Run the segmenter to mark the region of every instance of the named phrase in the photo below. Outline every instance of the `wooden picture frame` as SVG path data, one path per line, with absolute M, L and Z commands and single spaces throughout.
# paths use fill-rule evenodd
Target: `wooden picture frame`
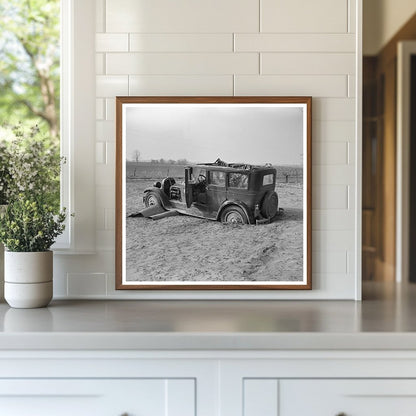
M 130 290 L 306 290 L 312 288 L 311 240 L 312 114 L 312 97 L 116 97 L 116 289 Z

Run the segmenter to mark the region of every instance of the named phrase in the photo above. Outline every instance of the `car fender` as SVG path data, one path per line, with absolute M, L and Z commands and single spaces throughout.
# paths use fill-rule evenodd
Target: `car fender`
M 247 218 L 249 224 L 253 224 L 254 223 L 251 213 L 250 215 L 250 211 L 245 203 L 237 200 L 238 201 L 234 201 L 226 200 L 228 201 L 224 201 L 218 210 L 216 218 L 217 222 L 221 217 L 221 214 L 224 208 L 228 206 L 234 205 L 240 207 L 244 212 Z
M 149 192 L 153 192 L 157 194 L 160 198 L 162 202 L 162 206 L 166 209 L 172 208 L 169 200 L 167 196 L 160 188 L 154 187 L 149 187 L 144 190 L 144 194 L 143 198 Z

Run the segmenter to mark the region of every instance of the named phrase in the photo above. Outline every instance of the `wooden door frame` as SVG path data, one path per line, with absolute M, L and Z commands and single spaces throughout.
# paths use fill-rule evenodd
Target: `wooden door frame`
M 410 73 L 410 59 L 411 55 L 416 54 L 416 41 L 400 41 L 397 46 L 397 122 L 396 163 L 396 253 L 396 282 L 409 281 L 409 223 L 410 219 L 409 212 L 410 170 L 410 84 L 411 80 Z

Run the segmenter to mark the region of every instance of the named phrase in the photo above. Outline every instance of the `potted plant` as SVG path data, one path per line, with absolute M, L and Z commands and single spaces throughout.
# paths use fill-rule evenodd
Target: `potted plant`
M 64 231 L 65 210 L 59 210 L 59 175 L 62 161 L 56 148 L 41 134 L 36 126 L 29 129 L 24 129 L 19 126 L 13 129 L 13 137 L 7 147 L 9 156 L 7 190 L 7 206 L 0 218 L 0 242 L 4 244 L 6 250 L 4 254 L 4 272 L 5 281 L 4 286 L 5 298 L 10 306 L 20 308 L 29 308 L 46 306 L 50 302 L 53 292 L 52 272 L 53 268 L 53 254 L 50 248 L 58 235 Z
M 9 188 L 11 181 L 10 167 L 11 155 L 9 147 L 3 135 L 1 135 L 0 140 L 0 216 L 3 214 L 7 206 L 9 194 Z M 2 243 L 0 243 L 0 299 L 3 299 L 4 271 L 4 247 Z
M 57 236 L 63 232 L 65 227 L 64 223 L 66 216 L 65 209 L 56 215 L 51 207 L 39 196 L 29 197 L 21 193 L 20 197 L 10 202 L 4 214 L 0 220 L 0 239 L 6 247 L 5 256 L 5 284 L 4 288 L 5 298 L 10 306 L 18 308 L 32 308 L 48 306 L 53 294 L 53 252 L 49 250 Z

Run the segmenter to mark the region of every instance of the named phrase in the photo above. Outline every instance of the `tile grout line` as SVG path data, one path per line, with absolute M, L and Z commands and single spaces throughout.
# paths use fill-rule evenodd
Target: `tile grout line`
M 259 25 L 259 33 L 263 32 L 262 31 L 262 12 L 261 14 L 262 8 L 262 0 L 259 0 L 259 23 L 258 21 Z
M 351 0 L 346 0 L 347 2 L 347 33 L 351 33 Z
M 106 9 L 107 5 L 106 2 L 107 4 L 106 0 L 103 0 L 103 17 L 102 15 L 103 21 L 103 30 L 105 34 L 107 31 L 106 13 Z

